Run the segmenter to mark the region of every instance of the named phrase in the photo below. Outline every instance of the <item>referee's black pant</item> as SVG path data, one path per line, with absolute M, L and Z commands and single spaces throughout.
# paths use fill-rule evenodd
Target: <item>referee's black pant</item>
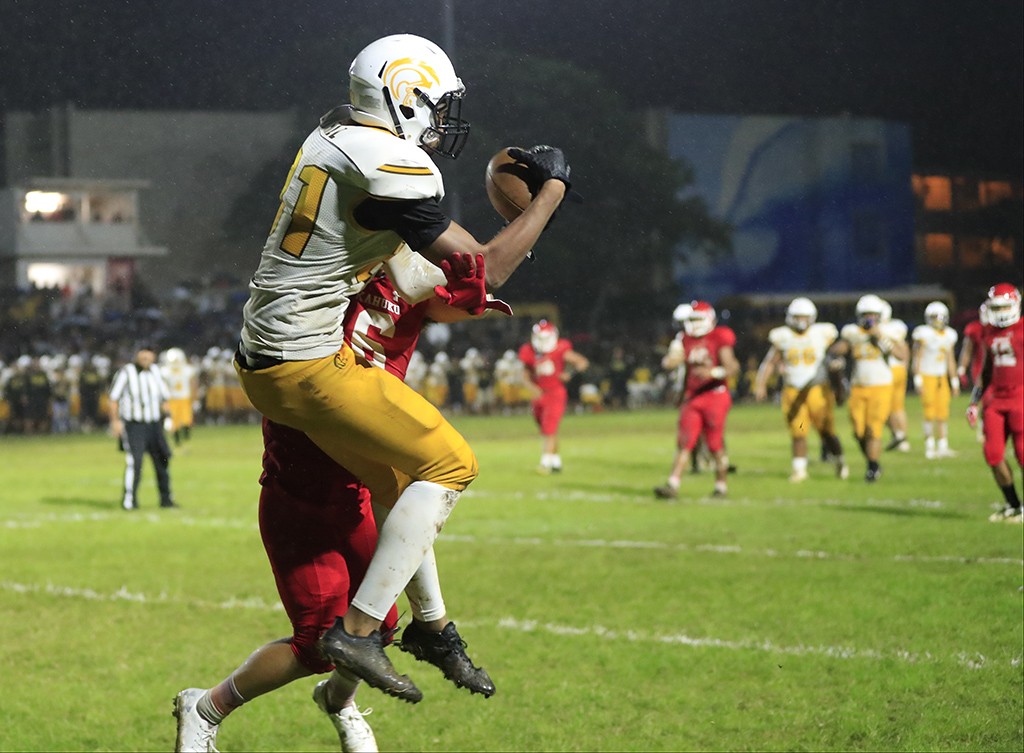
M 137 495 L 144 458 L 147 452 L 152 458 L 157 478 L 161 506 L 173 506 L 168 468 L 171 452 L 163 430 L 162 422 L 145 422 L 125 421 L 121 444 L 125 454 L 124 494 L 122 504 L 125 509 L 138 508 Z

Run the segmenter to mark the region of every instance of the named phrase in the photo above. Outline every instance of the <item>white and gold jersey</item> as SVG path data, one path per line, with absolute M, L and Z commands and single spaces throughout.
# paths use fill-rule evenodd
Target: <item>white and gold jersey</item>
M 841 338 L 849 344 L 850 352 L 854 362 L 851 379 L 851 386 L 876 386 L 891 385 L 893 380 L 892 371 L 887 358 L 882 353 L 878 346 L 872 343 L 869 334 L 857 324 L 853 323 L 844 326 L 840 334 Z
M 281 194 L 281 205 L 250 286 L 250 297 L 243 310 L 242 343 L 249 351 L 287 360 L 305 360 L 326 357 L 343 345 L 342 318 L 351 296 L 358 292 L 374 267 L 394 254 L 404 242 L 392 231 L 371 231 L 359 226 L 353 216 L 354 209 L 367 197 L 400 200 L 442 199 L 444 191 L 441 173 L 422 149 L 384 130 L 351 124 L 348 120 L 319 127 L 307 137 L 293 164 Z
M 881 324 L 880 329 L 884 335 L 895 342 L 906 342 L 908 335 L 908 327 L 904 321 L 900 319 L 892 319 Z M 905 367 L 909 364 L 909 349 L 906 361 L 898 358 L 894 355 L 890 356 L 889 362 L 891 366 L 901 365 Z
M 190 363 L 165 363 L 162 367 L 164 378 L 167 384 L 170 398 L 175 400 L 184 399 L 194 399 L 193 387 L 196 376 L 195 368 Z
M 784 364 L 783 379 L 786 386 L 801 389 L 810 384 L 823 382 L 825 378 L 824 367 L 825 354 L 829 346 L 838 336 L 838 331 L 834 323 L 814 323 L 803 332 L 798 332 L 787 326 L 776 327 L 770 331 L 768 338 L 770 343 L 781 356 Z
M 919 348 L 918 373 L 923 375 L 939 377 L 948 375 L 949 354 L 953 351 L 958 338 L 956 331 L 950 327 L 944 327 L 941 331 L 930 325 L 919 325 L 913 330 L 912 337 L 914 342 Z

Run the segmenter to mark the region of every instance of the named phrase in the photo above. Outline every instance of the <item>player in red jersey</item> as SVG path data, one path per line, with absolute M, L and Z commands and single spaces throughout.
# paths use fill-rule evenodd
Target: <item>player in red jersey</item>
M 530 380 L 541 393 L 532 401 L 532 413 L 542 436 L 542 454 L 538 472 L 545 474 L 562 472 L 562 462 L 559 452 L 559 429 L 567 404 L 568 396 L 565 384 L 569 377 L 565 369 L 566 364 L 581 372 L 589 368 L 589 359 L 574 350 L 570 341 L 560 337 L 556 325 L 542 319 L 532 329 L 531 342 L 520 347 L 518 357 L 526 367 Z
M 963 342 L 958 360 L 957 373 L 961 384 L 961 388 L 965 390 L 978 382 L 984 360 L 985 349 L 982 340 L 982 331 L 987 322 L 987 303 L 983 303 L 978 310 L 979 318 L 968 323 L 965 327 L 963 333 Z
M 381 524 L 403 487 L 390 479 L 377 491 L 330 458 L 305 433 L 263 418 L 264 451 L 259 513 L 261 536 L 293 634 L 260 647 L 231 674 L 211 690 L 189 689 L 179 694 L 174 712 L 179 718 L 176 751 L 212 750 L 220 722 L 244 703 L 310 674 L 332 673 L 314 688 L 314 701 L 329 716 L 340 737 L 343 750 L 377 750 L 372 730 L 354 704 L 359 678 L 325 660 L 317 642 L 323 633 L 345 614 L 378 544 L 378 520 Z M 447 266 L 447 287 L 434 287 L 432 296 L 414 305 L 403 299 L 385 273 L 376 274 L 349 305 L 344 322 L 345 340 L 359 356 L 402 380 L 425 321 L 455 321 L 470 316 L 460 305 L 477 312 L 492 308 L 512 313 L 505 303 L 491 299 L 481 301 L 484 270 L 478 258 L 475 269 L 458 261 Z M 400 648 L 436 665 L 457 685 L 489 697 L 495 688 L 485 670 L 473 666 L 453 623 L 447 619 L 431 548 L 406 590 L 414 620 L 403 632 Z M 418 290 L 446 279 L 416 266 L 411 276 L 420 276 Z M 389 638 L 397 631 L 397 611 L 392 605 L 382 625 Z M 389 263 L 389 271 L 407 262 L 421 264 L 401 253 Z
M 982 333 L 985 357 L 981 373 L 972 393 L 966 418 L 973 427 L 977 422 L 980 400 L 984 431 L 984 456 L 1005 499 L 1005 506 L 989 518 L 994 522 L 1023 523 L 1021 503 L 1014 484 L 1013 472 L 1005 457 L 1006 437 L 1012 437 L 1018 466 L 1024 468 L 1024 323 L 1021 319 L 1021 292 L 1011 284 L 1002 282 L 989 290 L 987 311 L 988 321 Z
M 677 497 L 682 473 L 689 463 L 691 453 L 702 434 L 715 461 L 715 476 L 714 496 L 724 496 L 727 492 L 726 478 L 729 468 L 729 461 L 725 451 L 724 436 L 727 415 L 733 402 L 726 381 L 737 376 L 740 367 L 734 353 L 735 333 L 728 327 L 718 324 L 714 308 L 706 301 L 694 301 L 683 322 L 683 330 L 674 340 L 662 362 L 663 369 L 671 370 L 685 364 L 686 370 L 677 433 L 677 449 L 670 474 L 665 485 L 655 488 L 654 492 L 659 498 L 670 499 Z

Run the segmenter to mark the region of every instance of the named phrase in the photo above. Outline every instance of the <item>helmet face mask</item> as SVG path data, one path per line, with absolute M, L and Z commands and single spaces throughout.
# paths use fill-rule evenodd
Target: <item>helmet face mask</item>
M 557 327 L 546 320 L 542 320 L 533 326 L 531 336 L 531 345 L 537 353 L 544 354 L 552 352 L 558 344 L 559 334 Z
M 716 312 L 710 304 L 704 301 L 694 301 L 691 305 L 691 310 L 684 322 L 684 331 L 691 337 L 702 337 L 707 335 L 714 329 L 717 322 Z
M 943 303 L 939 301 L 934 301 L 929 303 L 925 310 L 925 318 L 927 323 L 934 328 L 938 330 L 942 330 L 948 325 L 949 319 L 949 311 L 947 306 Z
M 989 289 L 986 310 L 988 324 L 1002 329 L 1013 325 L 1019 321 L 1021 313 L 1021 293 L 1016 287 L 1009 283 L 1000 283 Z
M 462 119 L 462 104 L 465 88 L 444 51 L 428 40 L 414 35 L 401 34 L 381 38 L 364 48 L 353 61 L 349 70 L 349 89 L 353 120 L 364 125 L 382 128 L 431 152 L 453 159 L 463 150 L 470 131 L 469 123 Z
M 856 312 L 858 325 L 863 329 L 868 330 L 873 328 L 885 320 L 884 315 L 886 305 L 878 296 L 871 294 L 860 297 L 856 305 Z
M 786 324 L 795 331 L 799 332 L 803 332 L 816 322 L 817 312 L 816 306 L 809 299 L 801 297 L 793 300 L 788 306 L 786 316 Z

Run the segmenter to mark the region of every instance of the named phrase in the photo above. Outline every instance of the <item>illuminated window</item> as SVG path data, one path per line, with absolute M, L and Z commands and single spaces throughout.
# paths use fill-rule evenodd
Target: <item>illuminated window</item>
M 973 236 L 963 236 L 958 238 L 957 253 L 960 268 L 979 268 L 988 265 L 991 243 L 990 239 Z
M 65 195 L 57 192 L 30 191 L 25 194 L 24 209 L 30 214 L 36 214 L 49 215 L 55 213 L 64 203 L 66 199 Z
M 924 260 L 925 264 L 930 267 L 947 267 L 953 264 L 953 238 L 952 234 L 930 233 L 924 236 L 923 244 Z
M 991 240 L 991 251 L 992 261 L 997 264 L 1003 264 L 1008 265 L 1013 263 L 1014 259 L 1014 248 L 1012 240 L 1001 238 L 995 238 Z
M 1013 198 L 1013 192 L 1011 184 L 1005 181 L 982 181 L 979 185 L 980 202 L 982 206 L 992 205 Z
M 942 176 L 912 176 L 913 191 L 921 206 L 927 211 L 949 211 L 952 206 L 952 197 L 951 184 L 949 178 Z

